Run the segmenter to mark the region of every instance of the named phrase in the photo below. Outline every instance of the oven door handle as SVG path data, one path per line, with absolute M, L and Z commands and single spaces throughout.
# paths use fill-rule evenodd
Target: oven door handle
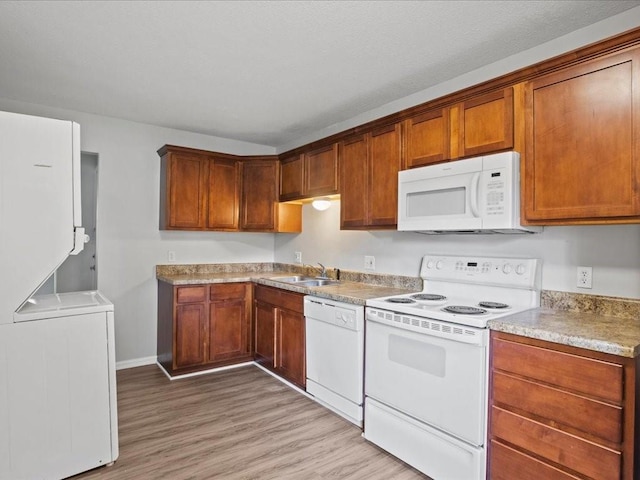
M 479 217 L 478 204 L 478 189 L 481 172 L 478 172 L 473 175 L 471 182 L 470 195 L 470 206 L 473 217 L 477 218 Z

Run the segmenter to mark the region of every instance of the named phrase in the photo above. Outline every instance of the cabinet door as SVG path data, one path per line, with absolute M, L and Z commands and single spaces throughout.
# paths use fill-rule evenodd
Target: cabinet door
M 239 185 L 240 181 L 238 173 L 238 163 L 234 160 L 212 158 L 209 164 L 208 187 L 208 219 L 207 226 L 209 229 L 233 231 L 238 230 L 239 210 Z
M 181 304 L 177 305 L 175 315 L 175 347 L 174 368 L 178 368 L 204 364 L 205 363 L 206 339 L 205 333 L 206 325 L 206 304 L 202 303 L 196 303 L 192 304 Z
M 368 169 L 367 226 L 374 228 L 395 228 L 397 223 L 398 172 L 402 167 L 401 144 L 401 125 L 400 123 L 374 131 L 370 135 Z
M 363 228 L 366 224 L 367 206 L 367 142 L 365 137 L 361 136 L 351 140 L 341 142 L 339 153 L 341 209 L 341 229 Z
M 282 160 L 280 166 L 280 190 L 279 194 L 281 202 L 297 199 L 304 197 L 304 171 L 304 157 L 301 155 L 298 155 Z
M 622 222 L 640 214 L 640 154 L 640 127 L 639 104 L 640 100 L 639 49 L 584 63 L 531 81 L 526 87 L 526 146 L 524 192 L 525 218 L 538 224 L 605 223 Z
M 418 115 L 405 121 L 405 136 L 406 168 L 412 168 L 446 161 L 450 158 L 449 145 L 449 108 L 444 109 L 438 109 Z
M 207 157 L 193 154 L 175 153 L 168 153 L 167 178 L 166 188 L 168 192 L 166 202 L 166 224 L 160 228 L 188 229 L 195 230 L 205 229 L 207 201 L 207 182 L 209 161 Z
M 458 133 L 459 147 L 459 157 L 465 157 L 474 156 L 504 150 L 512 149 L 514 145 L 514 121 L 513 88 L 509 87 L 504 89 L 479 96 L 466 101 L 459 105 L 459 129 Z
M 269 368 L 275 368 L 275 316 L 276 312 L 273 306 L 259 301 L 255 301 L 254 306 L 255 338 L 254 342 L 255 348 L 255 360 L 262 365 Z
M 338 193 L 338 144 L 333 144 L 306 153 L 304 165 L 305 185 L 305 189 L 304 193 L 306 197 L 312 197 L 322 195 L 330 195 Z
M 276 218 L 275 205 L 278 197 L 277 193 L 278 165 L 278 160 L 250 160 L 242 163 L 242 197 L 241 230 L 274 231 Z
M 276 353 L 276 369 L 281 373 L 283 377 L 305 389 L 306 380 L 305 337 L 305 321 L 304 316 L 300 313 L 284 309 L 277 309 Z
M 208 362 L 215 362 L 247 356 L 250 352 L 249 338 L 250 320 L 249 316 L 247 287 L 246 283 L 212 284 L 210 297 L 211 301 L 209 309 L 209 337 Z

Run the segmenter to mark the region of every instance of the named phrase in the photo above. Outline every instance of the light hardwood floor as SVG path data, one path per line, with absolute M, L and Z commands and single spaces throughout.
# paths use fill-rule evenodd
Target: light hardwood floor
M 362 438 L 360 429 L 254 366 L 249 366 L 170 382 L 155 365 L 119 371 L 117 376 L 120 456 L 113 466 L 100 468 L 75 476 L 72 480 L 193 480 L 216 479 L 243 480 L 247 479 L 318 480 L 322 479 L 377 480 L 424 480 L 428 478 Z

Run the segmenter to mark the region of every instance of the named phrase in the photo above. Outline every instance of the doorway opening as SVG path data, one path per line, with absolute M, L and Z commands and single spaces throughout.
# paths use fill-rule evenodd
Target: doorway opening
M 97 214 L 98 168 L 98 155 L 93 153 L 81 152 L 81 193 L 82 225 L 85 229 L 85 233 L 90 236 L 89 242 L 85 243 L 84 248 L 78 255 L 70 255 L 54 273 L 54 292 L 58 293 L 78 291 L 97 290 L 97 256 L 96 252 Z

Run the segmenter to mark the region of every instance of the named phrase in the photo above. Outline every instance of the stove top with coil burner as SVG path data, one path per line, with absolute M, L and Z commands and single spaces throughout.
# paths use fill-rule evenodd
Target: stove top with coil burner
M 421 275 L 423 282 L 423 292 L 367 300 L 366 306 L 412 316 L 444 321 L 481 328 L 485 328 L 488 320 L 538 307 L 540 294 L 540 278 L 537 259 L 426 255 L 422 260 Z

